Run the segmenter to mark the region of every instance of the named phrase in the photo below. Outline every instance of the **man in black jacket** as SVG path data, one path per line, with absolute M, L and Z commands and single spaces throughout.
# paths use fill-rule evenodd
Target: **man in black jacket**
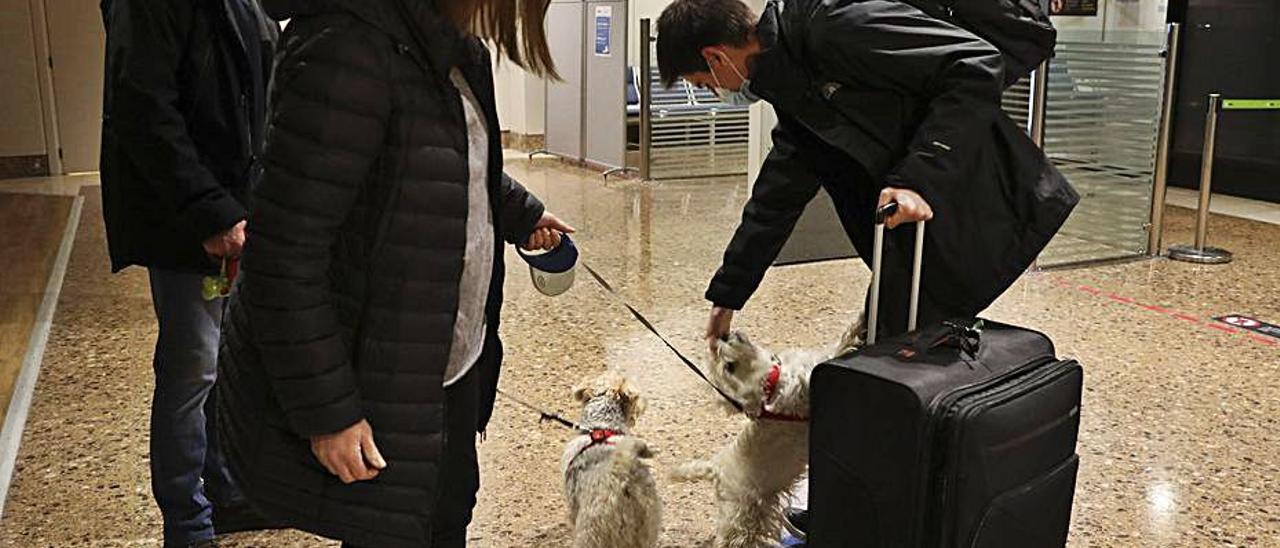
M 901 206 L 886 226 L 932 219 L 926 237 L 919 322 L 974 316 L 988 306 L 1026 270 L 1064 222 L 1079 197 L 1022 130 L 1000 111 L 1004 68 L 999 50 L 976 35 L 897 0 L 794 0 L 770 2 L 761 18 L 738 0 L 677 0 L 664 11 L 658 23 L 658 60 L 663 81 L 669 85 L 681 76 L 697 86 L 713 88 L 728 102 L 745 103 L 762 98 L 777 110 L 779 122 L 773 133 L 774 148 L 764 162 L 741 222 L 705 295 L 713 305 L 706 336 L 712 340 L 728 332 L 733 314 L 750 298 L 819 186 L 831 194 L 846 232 L 861 256 L 870 259 L 875 208 L 894 200 Z M 879 331 L 889 336 L 905 330 L 913 231 L 898 229 L 887 234 Z
M 252 515 L 228 474 L 214 439 L 212 391 L 215 377 L 222 308 L 220 300 L 206 301 L 201 294 L 203 277 L 218 274 L 222 260 L 238 257 L 245 238 L 246 201 L 262 147 L 266 88 L 278 29 L 254 0 L 195 2 L 188 0 L 103 0 L 101 5 L 107 37 L 101 170 L 104 214 L 113 272 L 135 264 L 148 269 L 154 306 L 160 328 L 153 363 L 156 380 L 150 434 L 152 489 L 164 519 L 165 547 L 209 544 L 217 528 L 220 534 L 253 525 Z

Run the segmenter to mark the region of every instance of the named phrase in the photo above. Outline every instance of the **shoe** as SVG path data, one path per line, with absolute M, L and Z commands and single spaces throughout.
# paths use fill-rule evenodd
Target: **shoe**
M 280 529 L 289 528 L 287 524 L 264 516 L 247 503 L 241 503 L 232 505 L 214 507 L 212 519 L 216 536 L 241 532 Z M 208 548 L 202 546 L 198 548 Z
M 219 545 L 215 539 L 207 539 L 188 545 L 188 548 L 218 548 Z
M 785 518 L 784 525 L 788 532 L 793 536 L 802 541 L 807 539 L 807 532 L 809 524 L 809 514 L 807 509 L 787 508 L 784 513 Z

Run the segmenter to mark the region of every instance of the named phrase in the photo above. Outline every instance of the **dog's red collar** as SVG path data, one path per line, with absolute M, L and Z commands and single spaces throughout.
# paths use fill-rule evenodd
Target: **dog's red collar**
M 768 410 L 768 405 L 775 397 L 781 374 L 781 365 L 775 358 L 775 362 L 766 376 L 763 385 L 764 404 L 758 418 L 768 420 L 791 422 L 807 422 L 809 418 L 779 414 Z
M 622 432 L 611 429 L 592 429 L 583 433 L 590 437 L 590 443 L 581 448 L 570 462 L 575 460 L 590 448 L 600 445 L 613 445 L 612 438 L 616 436 L 623 436 Z

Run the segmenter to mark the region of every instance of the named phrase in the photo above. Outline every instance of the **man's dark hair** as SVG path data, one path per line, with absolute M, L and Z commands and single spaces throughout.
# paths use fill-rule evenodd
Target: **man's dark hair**
M 708 70 L 706 62 L 700 50 L 708 46 L 722 45 L 745 46 L 759 19 L 746 4 L 739 0 L 676 0 L 663 11 L 657 22 L 657 59 L 662 84 L 669 88 L 681 75 Z

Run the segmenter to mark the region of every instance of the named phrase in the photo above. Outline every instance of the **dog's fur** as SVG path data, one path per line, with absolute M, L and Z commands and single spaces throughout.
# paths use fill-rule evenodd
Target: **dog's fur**
M 607 429 L 619 433 L 606 442 L 592 446 L 591 436 L 585 434 L 577 436 L 566 444 L 561 465 L 565 481 L 574 548 L 650 548 L 656 546 L 660 529 L 662 507 L 650 466 L 643 460 L 653 456 L 645 441 L 631 435 L 631 430 L 646 406 L 644 400 L 628 386 L 626 380 L 616 375 L 605 375 L 584 386 L 574 389 L 573 398 L 584 407 L 580 425 L 587 429 Z
M 743 405 L 745 413 L 753 419 L 731 444 L 723 448 L 710 459 L 680 466 L 673 475 L 679 480 L 711 480 L 715 486 L 718 510 L 715 541 L 716 548 L 751 548 L 777 546 L 782 529 L 784 500 L 808 465 L 808 421 L 785 421 L 759 417 L 765 412 L 801 419 L 809 418 L 809 385 L 811 371 L 818 364 L 861 347 L 862 321 L 848 330 L 838 345 L 824 349 L 791 349 L 775 355 L 750 340 L 745 333 L 736 330 L 717 342 L 709 377 L 725 392 Z M 781 374 L 772 399 L 766 402 L 764 383 L 774 363 L 780 364 Z

